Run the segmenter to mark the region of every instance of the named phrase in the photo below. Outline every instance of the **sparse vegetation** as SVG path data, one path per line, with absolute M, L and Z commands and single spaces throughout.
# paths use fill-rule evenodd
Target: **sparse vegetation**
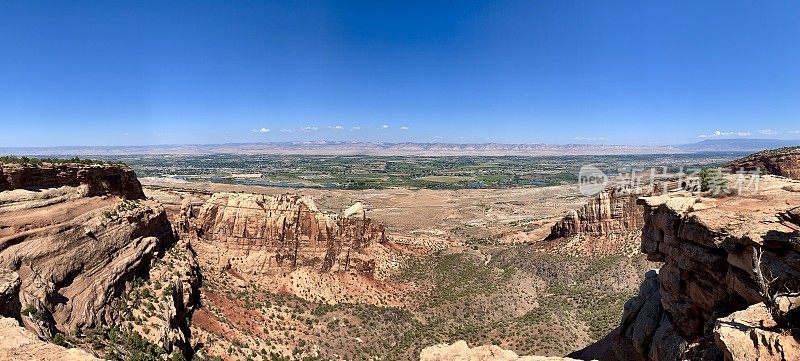
M 719 195 L 728 191 L 728 184 L 727 180 L 719 168 L 709 168 L 701 171 L 697 174 L 700 180 L 700 187 L 702 192 L 711 192 L 715 195 Z
M 7 164 L 16 164 L 32 166 L 41 166 L 45 164 L 71 164 L 94 165 L 124 165 L 122 161 L 91 159 L 83 159 L 76 157 L 66 159 L 52 158 L 34 158 L 23 156 L 0 156 L 0 163 Z
M 41 314 L 40 312 L 35 306 L 31 305 L 28 305 L 20 312 L 22 316 L 37 320 L 41 318 Z
M 302 155 L 242 155 L 215 154 L 198 156 L 189 155 L 114 157 L 109 158 L 131 165 L 140 177 L 171 176 L 190 181 L 300 188 L 301 187 L 331 189 L 382 189 L 396 187 L 423 189 L 457 189 L 535 187 L 577 183 L 578 170 L 582 164 L 594 164 L 610 174 L 615 174 L 622 166 L 634 168 L 667 167 L 669 171 L 676 172 L 681 168 L 698 168 L 721 164 L 730 160 L 738 155 L 700 154 L 672 155 L 550 156 L 529 157 L 501 156 L 410 157 L 402 156 L 324 156 Z

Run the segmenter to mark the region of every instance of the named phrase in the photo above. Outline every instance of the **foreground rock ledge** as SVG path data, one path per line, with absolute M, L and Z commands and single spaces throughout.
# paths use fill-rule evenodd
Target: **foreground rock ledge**
M 779 311 L 767 309 L 756 271 L 757 267 L 772 280 L 769 293 L 800 291 L 800 182 L 781 177 L 766 176 L 761 179 L 760 188 L 756 194 L 713 197 L 704 194 L 674 193 L 662 196 L 641 198 L 638 203 L 643 206 L 645 223 L 642 232 L 641 250 L 651 261 L 664 262 L 659 271 L 649 272 L 638 295 L 626 303 L 620 327 L 604 339 L 570 356 L 608 360 L 798 360 L 800 344 L 794 329 L 800 322 L 800 300 L 786 300 L 778 298 Z M 772 318 L 776 311 L 780 320 Z
M 451 345 L 444 344 L 428 347 L 422 350 L 420 357 L 420 361 L 578 361 L 574 359 L 558 357 L 534 356 L 519 356 L 512 351 L 503 349 L 494 345 L 477 346 L 471 349 L 465 341 L 458 341 Z
M 0 318 L 0 360 L 38 361 L 43 360 L 84 361 L 102 360 L 82 350 L 75 348 L 69 349 L 39 340 L 34 334 L 20 326 L 17 320 L 10 318 Z

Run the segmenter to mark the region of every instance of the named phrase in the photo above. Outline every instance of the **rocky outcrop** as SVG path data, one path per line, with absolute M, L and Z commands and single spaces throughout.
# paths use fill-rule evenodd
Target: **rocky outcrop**
M 337 216 L 328 215 L 319 211 L 311 198 L 292 195 L 271 196 L 250 194 L 216 193 L 198 210 L 196 219 L 181 222 L 183 228 L 189 228 L 190 235 L 198 240 L 198 248 L 202 247 L 204 256 L 210 258 L 211 263 L 223 268 L 233 268 L 246 274 L 279 274 L 302 267 L 324 272 L 344 271 L 371 274 L 374 268 L 374 260 L 362 252 L 368 245 L 385 241 L 384 226 L 375 224 L 367 217 L 362 205 L 355 204 Z M 185 210 L 182 214 L 188 216 L 195 212 Z
M 730 163 L 727 167 L 733 172 L 742 171 L 757 171 L 768 174 L 778 175 L 794 179 L 800 179 L 800 147 L 787 148 L 765 151 L 757 153 Z
M 646 224 L 643 231 L 642 248 L 650 260 L 665 262 L 660 272 L 662 304 L 669 314 L 678 333 L 689 341 L 694 341 L 703 335 L 707 325 L 717 317 L 762 301 L 754 271 L 753 254 L 756 249 L 763 250 L 763 270 L 777 279 L 772 286 L 777 290 L 800 289 L 800 250 L 797 246 L 799 227 L 789 215 L 800 203 L 800 194 L 772 188 L 754 197 L 711 199 L 694 197 L 666 196 L 642 199 L 645 209 Z
M 629 185 L 622 185 L 608 188 L 589 198 L 586 203 L 579 208 L 571 210 L 559 221 L 552 226 L 550 233 L 544 240 L 548 241 L 561 240 L 555 247 L 562 252 L 592 256 L 601 256 L 623 254 L 631 256 L 636 255 L 642 227 L 644 223 L 641 206 L 637 204 L 637 199 L 642 196 L 661 194 L 668 190 L 679 186 L 674 178 L 664 177 Z
M 135 278 L 150 278 L 153 263 L 161 258 L 167 248 L 173 249 L 174 235 L 165 211 L 157 202 L 140 199 L 142 190 L 133 173 L 126 168 L 115 166 L 85 166 L 74 168 L 70 164 L 53 168 L 3 167 L 6 186 L 23 187 L 0 192 L 0 310 L 3 316 L 16 318 L 21 325 L 40 338 L 48 340 L 61 333 L 80 342 L 88 331 L 119 324 L 121 320 L 120 296 Z M 174 307 L 163 328 L 164 340 L 154 339 L 165 351 L 177 347 L 187 356 L 192 354 L 188 338 L 188 312 L 192 301 L 181 286 L 175 285 L 172 289 L 175 294 L 165 297 Z M 197 280 L 186 288 L 199 287 Z M 53 169 L 61 169 L 53 175 Z M 170 274 L 178 270 L 172 267 Z
M 613 352 L 602 355 L 601 359 L 616 360 L 670 360 L 682 353 L 679 359 L 712 359 L 740 360 L 763 359 L 791 360 L 787 355 L 798 347 L 797 339 L 789 335 L 788 317 L 782 316 L 781 321 L 773 320 L 773 312 L 765 312 L 764 302 L 779 292 L 800 290 L 800 220 L 797 216 L 800 205 L 800 194 L 793 185 L 797 184 L 782 177 L 762 177 L 759 194 L 713 198 L 708 198 L 684 193 L 642 198 L 639 202 L 644 208 L 644 224 L 641 248 L 650 261 L 664 262 L 656 278 L 654 273 L 649 274 L 638 296 L 628 302 L 617 335 L 611 340 Z M 794 311 L 796 302 L 783 300 L 784 315 Z M 766 276 L 767 282 L 759 282 L 759 271 Z
M 131 199 L 140 199 L 145 197 L 141 185 L 132 170 L 126 166 L 120 165 L 89 165 L 68 163 L 64 164 L 57 164 L 45 163 L 40 165 L 1 164 L 0 169 L 0 191 L 19 189 L 38 189 L 55 188 L 64 186 L 77 187 L 83 185 L 87 187 L 88 195 L 110 194 L 125 197 Z
M 644 222 L 640 208 L 635 202 L 640 195 L 631 192 L 609 189 L 598 194 L 588 200 L 586 204 L 577 209 L 569 211 L 563 219 L 552 226 L 548 239 L 553 239 L 578 235 L 584 235 L 598 237 L 621 234 L 640 230 Z
M 641 207 L 636 203 L 639 197 L 662 194 L 681 187 L 676 177 L 668 175 L 656 175 L 640 179 L 618 179 L 614 180 L 617 184 L 609 187 L 589 198 L 585 204 L 579 208 L 569 211 L 564 218 L 552 226 L 548 240 L 576 236 L 584 236 L 592 238 L 613 237 L 640 231 L 644 223 Z
M 32 361 L 49 360 L 78 361 L 87 361 L 100 360 L 87 352 L 76 348 L 67 348 L 50 343 L 45 342 L 39 339 L 32 333 L 19 325 L 17 320 L 10 318 L 0 318 L 0 360 Z
M 39 217 L 50 217 L 47 208 L 35 211 L 25 210 L 25 214 L 5 213 L 0 221 L 6 227 L 20 229 L 12 222 L 23 221 L 42 225 L 0 238 L 0 268 L 17 272 L 22 281 L 19 297 L 22 307 L 33 307 L 40 312 L 41 318 L 51 331 L 70 332 L 78 328 L 90 327 L 98 323 L 109 323 L 113 315 L 112 301 L 122 288 L 124 283 L 148 265 L 149 261 L 171 238 L 171 230 L 163 210 L 157 205 L 146 202 L 136 203 L 131 210 L 120 211 L 112 200 L 107 207 L 95 208 L 90 204 L 80 202 L 76 206 L 87 206 L 86 212 L 78 214 L 73 218 L 49 222 Z M 113 215 L 104 212 L 113 212 L 114 207 L 120 212 Z
M 503 349 L 494 345 L 477 346 L 471 349 L 465 341 L 458 341 L 450 345 L 445 344 L 428 347 L 423 349 L 420 355 L 420 361 L 578 361 L 570 358 L 555 357 L 535 356 L 519 356 L 512 351 Z
M 21 283 L 19 276 L 16 272 L 5 271 L 0 273 L 0 317 L 8 317 L 19 318 L 21 307 L 18 296 Z
M 758 303 L 744 310 L 735 312 L 728 316 L 718 319 L 715 324 L 713 332 L 716 345 L 727 360 L 773 360 L 777 361 L 800 360 L 800 345 L 796 331 L 790 332 L 784 328 L 780 327 L 780 322 L 775 320 L 772 311 L 763 303 Z M 791 300 L 787 297 L 783 297 L 778 302 L 791 306 L 793 311 L 797 309 L 797 299 Z
M 190 323 L 194 311 L 200 303 L 201 272 L 190 244 L 184 240 L 179 240 L 167 249 L 161 257 L 152 261 L 146 276 L 128 284 L 120 302 L 121 316 L 120 329 L 134 330 L 151 343 L 160 346 L 165 353 L 171 354 L 177 351 L 181 352 L 185 359 L 191 359 L 194 349 L 191 338 Z M 117 355 L 105 355 L 110 358 Z

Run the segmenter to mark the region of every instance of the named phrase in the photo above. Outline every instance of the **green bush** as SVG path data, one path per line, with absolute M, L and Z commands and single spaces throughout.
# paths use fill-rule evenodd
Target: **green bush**
M 83 159 L 76 157 L 65 159 L 43 158 L 31 158 L 24 156 L 19 157 L 15 156 L 0 156 L 0 163 L 20 164 L 23 165 L 40 166 L 45 163 L 56 164 L 81 164 L 88 165 L 97 164 L 101 165 L 108 164 L 113 164 L 121 165 L 125 164 L 121 162 L 87 159 Z
M 728 190 L 727 180 L 720 170 L 721 169 L 715 168 L 708 168 L 710 169 L 705 169 L 698 173 L 700 179 L 701 187 L 701 191 L 705 192 L 710 191 L 714 192 L 715 194 L 724 192 Z
M 52 343 L 63 347 L 66 347 L 67 345 L 66 341 L 62 334 L 57 334 L 51 339 Z
M 30 317 L 30 318 L 38 320 L 41 316 L 40 312 L 35 306 L 31 305 L 27 305 L 21 312 L 21 315 L 25 317 Z

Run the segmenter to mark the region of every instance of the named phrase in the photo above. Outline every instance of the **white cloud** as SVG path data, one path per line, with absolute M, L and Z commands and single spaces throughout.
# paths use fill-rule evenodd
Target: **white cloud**
M 724 132 L 722 131 L 717 130 L 710 134 L 702 134 L 698 136 L 701 138 L 712 138 L 725 137 L 736 136 L 740 137 L 749 136 L 751 135 L 751 132 L 736 131 L 726 131 Z
M 796 130 L 792 131 L 790 131 L 787 133 L 794 134 L 800 134 L 800 130 Z
M 299 131 L 304 132 L 314 131 L 318 130 L 318 127 L 314 126 L 307 126 L 299 129 Z
M 597 141 L 598 140 L 606 140 L 606 138 L 602 137 L 586 137 L 578 136 L 573 138 L 573 139 L 578 140 Z
M 771 129 L 762 129 L 755 131 L 763 135 L 770 135 L 779 134 L 779 132 L 776 132 Z
M 263 128 L 263 127 L 259 129 L 251 129 L 251 132 L 256 133 L 269 133 L 271 130 L 268 128 Z
M 328 126 L 329 129 L 340 130 L 344 129 L 342 128 L 344 127 L 340 125 L 337 125 L 333 126 Z
M 378 129 L 385 129 L 389 128 L 389 125 L 384 124 Z
M 355 126 L 350 129 L 352 131 L 356 131 L 361 129 L 361 127 L 359 126 Z
M 292 133 L 293 131 L 293 130 L 285 128 L 284 128 L 280 130 L 281 132 L 288 133 Z
M 403 130 L 409 130 L 409 127 L 405 126 L 401 126 L 400 129 Z

